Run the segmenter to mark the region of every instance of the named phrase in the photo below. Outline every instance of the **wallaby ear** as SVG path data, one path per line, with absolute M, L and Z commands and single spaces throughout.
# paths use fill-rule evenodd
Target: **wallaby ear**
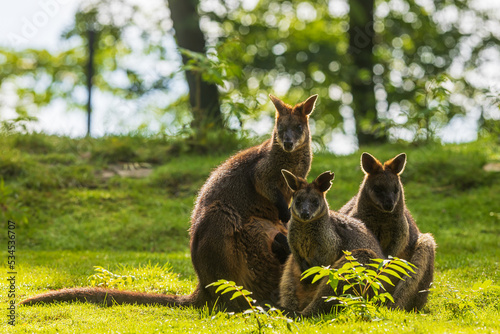
M 282 169 L 281 172 L 289 188 L 293 191 L 297 191 L 299 188 L 299 183 L 297 177 L 292 173 L 285 169 Z
M 405 167 L 407 158 L 405 153 L 401 153 L 392 159 L 388 161 L 385 162 L 384 165 L 391 170 L 394 174 L 399 175 L 403 172 Z
M 315 183 L 315 187 L 322 192 L 325 192 L 329 190 L 332 184 L 331 182 L 334 178 L 334 173 L 329 171 L 326 171 L 318 176 L 315 180 L 314 183 Z
M 383 166 L 382 165 L 375 157 L 370 154 L 366 152 L 364 152 L 361 156 L 361 167 L 364 173 L 367 174 L 373 174 L 379 172 L 383 170 Z
M 286 103 L 283 102 L 283 101 L 276 97 L 270 94 L 269 95 L 269 96 L 272 102 L 273 103 L 278 114 L 285 114 L 289 112 L 289 109 Z
M 312 113 L 313 109 L 314 111 L 316 100 L 317 102 L 318 95 L 316 94 L 311 96 L 304 102 L 303 103 L 303 107 L 302 111 L 305 116 L 307 116 Z

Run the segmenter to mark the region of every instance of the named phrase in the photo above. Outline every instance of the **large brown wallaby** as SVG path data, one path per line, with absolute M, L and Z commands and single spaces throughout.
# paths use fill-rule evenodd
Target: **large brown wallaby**
M 361 167 L 365 175 L 364 179 L 357 194 L 339 211 L 362 221 L 373 233 L 379 241 L 385 256 L 390 255 L 404 259 L 417 266 L 416 274 L 411 274 L 411 277 L 397 283 L 396 288 L 393 295 L 395 302 L 391 307 L 406 310 L 420 310 L 427 301 L 430 286 L 433 280 L 435 252 L 436 244 L 431 234 L 420 232 L 410 212 L 406 207 L 403 187 L 400 176 L 406 166 L 406 154 L 402 153 L 382 164 L 374 157 L 368 153 L 363 153 L 361 157 Z
M 311 184 L 304 179 L 296 176 L 289 171 L 283 170 L 283 175 L 293 193 L 293 198 L 291 208 L 291 217 L 288 228 L 288 241 L 293 255 L 287 260 L 280 285 L 280 306 L 288 310 L 296 311 L 303 316 L 308 316 L 319 313 L 328 313 L 335 305 L 331 303 L 326 303 L 324 297 L 334 295 L 335 291 L 326 283 L 327 277 L 313 284 L 306 280 L 301 280 L 301 276 L 304 271 L 314 266 L 325 266 L 329 265 L 339 269 L 346 261 L 343 251 L 351 251 L 353 256 L 361 263 L 369 263 L 371 259 L 383 257 L 383 253 L 377 240 L 361 221 L 337 212 L 330 210 L 325 197 L 326 192 L 330 189 L 334 174 L 330 172 L 325 172 L 318 176 Z
M 240 152 L 230 158 L 213 171 L 200 191 L 191 217 L 190 244 L 192 262 L 198 278 L 198 285 L 191 295 L 168 295 L 137 293 L 107 289 L 78 288 L 55 291 L 35 296 L 20 303 L 33 304 L 39 302 L 70 301 L 75 300 L 110 304 L 117 303 L 158 304 L 170 306 L 223 307 L 229 310 L 241 310 L 249 307 L 240 298 L 230 301 L 227 295 L 219 296 L 213 287 L 207 289 L 207 285 L 220 279 L 231 280 L 253 292 L 253 298 L 263 303 L 276 303 L 279 295 L 279 283 L 284 263 L 290 252 L 286 238 L 286 224 L 291 216 L 288 207 L 292 195 L 281 175 L 281 169 L 285 168 L 302 177 L 308 174 L 312 158 L 309 116 L 314 109 L 317 94 L 293 107 L 270 95 L 276 110 L 275 126 L 271 138 L 259 145 Z

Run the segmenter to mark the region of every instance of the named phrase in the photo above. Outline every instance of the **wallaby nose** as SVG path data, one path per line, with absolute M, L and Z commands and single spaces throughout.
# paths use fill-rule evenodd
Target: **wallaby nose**
M 293 142 L 291 141 L 284 141 L 283 145 L 284 145 L 285 150 L 289 151 L 292 150 L 293 146 Z
M 310 213 L 308 212 L 310 211 L 302 211 L 301 214 L 301 218 L 304 220 L 309 220 L 311 217 Z
M 392 212 L 393 208 L 393 204 L 391 203 L 384 203 L 383 207 L 385 211 L 390 212 Z

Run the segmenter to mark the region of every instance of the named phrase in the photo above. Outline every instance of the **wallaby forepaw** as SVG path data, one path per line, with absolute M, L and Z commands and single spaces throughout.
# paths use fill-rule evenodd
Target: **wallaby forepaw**
M 284 210 L 280 210 L 279 214 L 279 218 L 285 225 L 290 220 L 291 216 L 290 210 L 288 209 Z
M 283 234 L 282 233 L 278 233 L 274 239 L 271 246 L 272 250 L 272 251 L 278 259 L 281 264 L 284 264 L 291 253 L 291 251 L 289 245 L 287 241 L 287 237 Z

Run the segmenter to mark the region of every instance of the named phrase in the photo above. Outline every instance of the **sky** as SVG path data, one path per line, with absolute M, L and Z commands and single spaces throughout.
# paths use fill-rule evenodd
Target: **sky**
M 60 36 L 65 29 L 72 25 L 75 13 L 81 1 L 75 0 L 22 0 L 8 3 L 4 1 L 0 3 L 0 47 L 5 46 L 17 49 L 31 48 L 46 49 L 52 52 L 69 47 L 69 42 L 61 40 Z M 101 136 L 108 133 L 128 132 L 136 129 L 139 123 L 149 123 L 151 131 L 159 130 L 159 126 L 146 115 L 138 113 L 131 103 L 114 98 L 95 91 L 93 98 L 92 129 L 93 136 Z M 38 122 L 33 126 L 33 130 L 42 131 L 49 134 L 66 135 L 74 137 L 80 137 L 86 134 L 87 115 L 81 111 L 69 111 L 65 109 L 64 103 L 56 102 L 37 112 Z M 169 100 L 173 101 L 178 96 L 187 93 L 187 84 L 180 79 Z M 0 119 L 7 119 L 15 116 L 14 112 L 3 108 Z M 138 2 L 149 6 L 157 4 L 164 0 L 148 0 L 148 2 L 142 2 L 138 0 L 127 0 L 131 2 Z M 180 67 L 180 57 L 174 66 Z M 176 48 L 172 38 L 172 48 Z
M 1 1 L 0 6 L 0 46 L 6 46 L 14 48 L 42 48 L 55 51 L 68 46 L 60 38 L 61 33 L 73 22 L 74 14 L 79 4 L 78 0 L 22 0 L 15 2 Z M 94 136 L 99 136 L 109 133 L 132 130 L 141 122 L 155 123 L 141 115 L 137 116 L 134 110 L 122 101 L 118 101 L 97 93 L 94 101 L 93 124 L 92 132 Z M 75 137 L 86 135 L 86 114 L 80 111 L 68 112 L 64 107 L 64 103 L 55 103 L 39 112 L 38 116 L 39 122 L 35 125 L 34 130 L 52 134 L 67 135 Z M 465 117 L 453 120 L 448 127 L 443 130 L 442 137 L 447 142 L 473 141 L 477 136 L 475 124 L 479 114 L 472 112 Z M 500 55 L 491 55 L 490 63 L 475 80 L 489 80 L 491 86 L 500 92 Z M 340 154 L 350 153 L 356 149 L 356 144 L 342 133 L 335 133 L 334 138 L 335 144 L 330 148 Z M 500 11 L 500 0 L 476 0 L 476 6 Z M 272 128 L 272 122 L 255 122 L 260 129 L 257 133 L 264 133 Z M 184 82 L 180 82 L 174 94 L 180 95 L 187 92 L 187 87 Z M 152 5 L 159 0 L 141 1 L 137 3 Z M 8 111 L 3 111 L 2 119 L 9 118 Z M 250 7 L 255 5 L 255 0 L 248 3 Z M 264 104 L 263 108 L 270 107 Z M 151 130 L 156 130 L 152 125 Z

